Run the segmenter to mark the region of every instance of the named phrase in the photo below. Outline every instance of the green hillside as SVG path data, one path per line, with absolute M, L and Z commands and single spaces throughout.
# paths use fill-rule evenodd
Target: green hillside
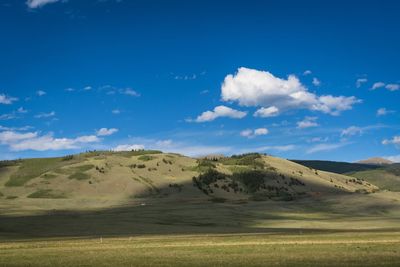
M 348 175 L 354 177 L 365 180 L 376 185 L 380 188 L 386 190 L 396 191 L 400 191 L 400 164 L 393 164 L 386 166 L 372 170 L 352 172 L 348 173 Z

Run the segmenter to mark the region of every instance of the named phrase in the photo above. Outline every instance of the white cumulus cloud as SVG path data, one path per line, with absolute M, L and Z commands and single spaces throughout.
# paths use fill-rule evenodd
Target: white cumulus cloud
M 400 85 L 398 84 L 388 84 L 384 87 L 387 89 L 391 91 L 396 91 L 400 89 Z
M 102 128 L 100 129 L 96 132 L 97 136 L 108 136 L 113 134 L 119 131 L 117 130 L 119 129 L 113 128 Z
M 384 139 L 382 142 L 382 144 L 386 145 L 391 144 L 393 144 L 398 147 L 400 146 L 400 136 L 394 136 L 393 138 L 389 139 Z
M 53 3 L 60 1 L 61 0 L 27 0 L 26 4 L 27 4 L 28 7 L 33 9 L 41 7 L 48 4 Z
M 238 102 L 240 106 L 257 107 L 274 107 L 280 110 L 301 109 L 307 109 L 321 112 L 333 115 L 338 115 L 343 111 L 352 109 L 352 105 L 362 102 L 353 96 L 350 97 L 326 95 L 318 96 L 316 94 L 309 92 L 307 88 L 301 83 L 297 77 L 293 75 L 289 75 L 287 79 L 281 79 L 266 71 L 262 71 L 241 67 L 235 75 L 229 74 L 225 78 L 221 88 L 221 96 L 223 101 L 233 101 Z
M 240 119 L 246 116 L 248 112 L 245 112 L 233 109 L 229 107 L 223 106 L 219 106 L 215 107 L 213 111 L 206 111 L 204 112 L 195 119 L 196 122 L 205 122 L 212 121 L 220 117 L 227 117 L 236 119 Z
M 371 90 L 376 90 L 377 89 L 385 86 L 385 83 L 381 82 L 376 82 L 372 85 Z
M 55 138 L 52 134 L 40 135 L 36 132 L 21 133 L 14 131 L 5 131 L 0 133 L 0 143 L 8 146 L 10 150 L 15 151 L 33 150 L 37 151 L 56 150 L 76 149 L 81 148 L 81 146 L 88 143 L 93 143 L 101 141 L 97 136 L 93 135 L 84 136 L 80 136 L 76 138 Z
M 0 104 L 4 104 L 8 105 L 13 103 L 14 102 L 18 100 L 18 98 L 8 96 L 4 94 L 0 94 Z
M 274 117 L 279 115 L 279 109 L 277 107 L 273 106 L 266 108 L 263 107 L 257 110 L 254 114 L 255 117 L 260 117 L 264 118 L 269 117 Z
M 393 113 L 396 111 L 385 109 L 387 108 L 379 108 L 376 113 L 377 116 L 382 116 L 387 115 L 391 113 Z
M 304 129 L 304 128 L 317 127 L 319 124 L 315 121 L 319 118 L 315 117 L 306 117 L 301 121 L 297 122 L 297 128 Z
M 240 132 L 240 135 L 244 137 L 251 138 L 258 136 L 265 135 L 267 135 L 269 132 L 270 131 L 266 128 L 258 128 L 253 130 L 251 129 L 247 129 Z

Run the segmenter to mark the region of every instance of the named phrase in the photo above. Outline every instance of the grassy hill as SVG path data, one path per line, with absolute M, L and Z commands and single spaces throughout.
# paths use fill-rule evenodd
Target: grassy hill
M 27 200 L 32 203 L 41 199 L 65 199 L 86 201 L 101 204 L 129 202 L 136 199 L 149 198 L 210 199 L 214 201 L 239 200 L 255 200 L 280 199 L 291 200 L 297 198 L 321 194 L 355 192 L 371 192 L 378 189 L 373 185 L 359 179 L 313 169 L 282 159 L 256 154 L 248 154 L 211 160 L 205 159 L 195 159 L 176 154 L 165 154 L 158 151 L 132 151 L 130 152 L 93 152 L 59 158 L 28 159 L 16 161 L 2 162 L 1 166 L 0 189 L 2 199 Z
M 361 171 L 351 172 L 347 175 L 354 177 L 361 179 L 365 179 L 365 180 L 378 186 L 382 189 L 394 191 L 400 191 L 400 164 L 391 164 L 386 166 L 372 170 Z
M 310 167 L 314 168 L 342 174 L 360 179 L 361 179 L 377 186 L 381 189 L 386 190 L 396 191 L 400 191 L 400 164 L 396 163 L 389 164 L 383 165 L 381 164 L 371 165 L 363 163 L 357 163 L 337 162 L 329 161 L 307 160 L 293 160 L 294 162 Z

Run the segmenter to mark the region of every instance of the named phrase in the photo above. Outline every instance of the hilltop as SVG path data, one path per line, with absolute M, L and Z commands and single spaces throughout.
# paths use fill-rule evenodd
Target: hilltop
M 357 161 L 356 163 L 364 164 L 375 165 L 389 165 L 394 163 L 395 162 L 379 157 L 373 157 L 368 159 Z

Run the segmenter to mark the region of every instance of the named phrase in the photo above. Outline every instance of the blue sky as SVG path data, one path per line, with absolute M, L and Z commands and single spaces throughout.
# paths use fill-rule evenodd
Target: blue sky
M 209 1 L 47 0 L 0 0 L 0 159 L 63 155 L 94 149 L 112 149 L 153 148 L 196 156 L 212 153 L 234 154 L 255 151 L 287 158 L 352 161 L 380 155 L 400 162 L 400 72 L 399 2 L 395 1 L 241 1 Z

